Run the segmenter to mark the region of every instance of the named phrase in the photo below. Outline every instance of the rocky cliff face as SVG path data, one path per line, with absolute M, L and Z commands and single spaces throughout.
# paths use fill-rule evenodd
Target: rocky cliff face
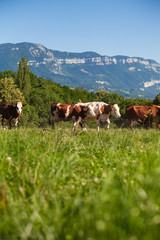
M 41 76 L 45 78 L 49 78 L 56 82 L 67 85 L 73 88 L 76 87 L 82 87 L 90 90 L 96 91 L 100 89 L 103 89 L 110 92 L 116 92 L 128 97 L 137 97 L 154 98 L 156 94 L 159 94 L 160 88 L 160 64 L 154 61 L 137 57 L 117 56 L 112 57 L 106 56 L 102 56 L 93 52 L 73 53 L 50 50 L 39 44 L 25 43 L 21 43 L 17 44 L 0 44 L 0 71 L 9 70 L 17 71 L 17 65 L 23 54 L 25 54 L 30 65 L 30 69 L 38 76 Z

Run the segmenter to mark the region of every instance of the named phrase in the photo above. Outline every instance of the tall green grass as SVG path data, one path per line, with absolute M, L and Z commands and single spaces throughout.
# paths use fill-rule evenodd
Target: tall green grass
M 78 130 L 76 134 L 71 133 L 70 125 L 60 124 L 56 130 L 48 129 L 44 130 L 36 128 L 0 131 L 0 239 L 64 239 L 69 240 L 73 239 L 92 240 L 110 239 L 121 240 L 127 239 L 132 240 L 160 239 L 160 131 L 153 129 L 137 129 L 133 130 L 127 129 L 111 129 L 107 131 L 101 129 L 99 133 L 93 129 L 89 129 L 87 133 Z

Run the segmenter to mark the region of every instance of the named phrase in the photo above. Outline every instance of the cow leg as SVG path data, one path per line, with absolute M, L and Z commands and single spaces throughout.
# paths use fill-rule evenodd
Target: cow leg
M 9 120 L 10 130 L 12 127 L 12 120 Z
M 131 121 L 130 125 L 131 129 L 136 127 L 138 123 L 137 122 L 135 119 L 131 119 Z
M 84 124 L 84 119 L 82 119 L 79 123 L 79 124 L 81 127 L 83 131 L 87 131 L 87 130 Z
M 130 128 L 132 129 L 136 127 L 137 123 L 138 122 L 134 119 L 131 119 Z
M 134 129 L 137 125 L 137 121 L 136 120 L 132 120 L 132 126 Z
M 129 119 L 125 119 L 125 127 L 130 127 L 131 125 L 131 120 Z
M 55 129 L 55 119 L 56 121 L 55 116 L 53 116 L 52 123 L 52 128 Z
M 77 121 L 74 122 L 73 127 L 73 132 L 75 132 L 76 131 L 78 126 L 81 121 L 81 117 L 79 117 Z
M 55 121 L 53 119 L 52 124 L 53 129 L 55 129 Z
M 107 126 L 106 126 L 105 130 L 109 129 L 110 125 L 110 122 L 109 117 L 108 115 L 106 122 L 107 122 Z
M 100 121 L 98 117 L 97 122 L 97 130 L 99 133 L 99 127 Z
M 3 117 L 1 121 L 3 129 L 4 131 L 5 129 L 4 122 L 4 118 Z
M 16 118 L 15 121 L 15 128 L 17 129 L 18 120 L 20 119 Z

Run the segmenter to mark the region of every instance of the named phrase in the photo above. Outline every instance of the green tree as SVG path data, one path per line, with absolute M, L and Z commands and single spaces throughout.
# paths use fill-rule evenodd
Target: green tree
M 154 104 L 159 105 L 160 105 L 160 94 L 158 95 L 157 95 L 153 101 Z
M 28 60 L 27 62 L 26 57 L 27 56 L 23 55 L 20 62 L 19 61 L 18 70 L 18 85 L 20 89 L 23 93 L 24 96 L 28 103 L 30 94 L 31 89 L 30 72 L 30 68 L 28 64 Z
M 19 101 L 24 102 L 24 97 L 21 91 L 19 91 L 21 90 L 15 87 L 17 86 L 15 86 L 13 78 L 3 78 L 2 80 L 1 78 L 0 85 L 0 98 L 1 102 L 17 102 Z
M 0 79 L 4 78 L 8 78 L 12 77 L 14 80 L 17 79 L 17 72 L 15 72 L 11 70 L 7 70 L 3 72 L 0 72 Z
M 39 78 L 38 79 L 38 84 L 34 89 L 33 87 L 30 96 L 30 105 L 35 107 L 35 110 L 38 117 L 38 121 L 36 124 L 39 126 L 44 126 L 48 124 L 49 119 L 50 115 L 50 111 L 51 105 L 53 102 L 62 102 L 63 99 L 60 96 L 61 91 L 62 87 L 58 87 L 57 85 L 53 84 L 53 82 L 49 80 L 46 80 L 41 77 Z M 56 88 L 56 92 L 55 90 Z M 60 94 L 59 92 L 60 90 Z

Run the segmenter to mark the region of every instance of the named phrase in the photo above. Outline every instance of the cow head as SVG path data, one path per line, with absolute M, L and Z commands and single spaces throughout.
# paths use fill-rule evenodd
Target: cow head
M 111 106 L 111 115 L 112 115 L 116 117 L 121 117 L 121 116 L 118 105 L 117 104 L 113 104 L 115 105 Z
M 22 110 L 22 107 L 28 105 L 26 104 L 22 104 L 21 102 L 17 102 L 16 107 L 17 114 L 21 114 Z

